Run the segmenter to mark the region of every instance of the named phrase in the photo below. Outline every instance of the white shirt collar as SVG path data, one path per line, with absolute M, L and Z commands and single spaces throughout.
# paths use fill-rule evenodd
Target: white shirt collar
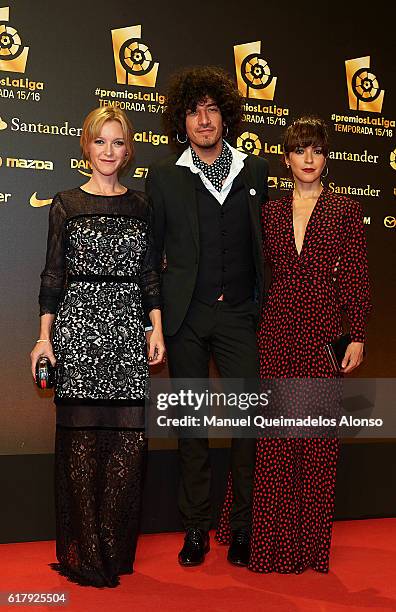
M 189 168 L 194 173 L 198 173 L 202 171 L 194 165 L 191 152 L 191 147 L 189 146 L 180 156 L 176 161 L 176 165 L 184 166 Z M 243 165 L 243 161 L 247 156 L 246 154 L 241 152 L 230 145 L 224 140 L 225 145 L 229 148 L 232 154 L 232 165 L 237 164 L 242 168 L 244 164 Z
M 217 199 L 221 205 L 225 200 L 231 188 L 233 181 L 244 166 L 244 160 L 247 156 L 246 154 L 239 151 L 224 141 L 226 146 L 229 148 L 232 154 L 232 162 L 229 174 L 224 183 L 220 192 L 217 191 L 209 180 L 205 176 L 201 170 L 194 165 L 190 147 L 187 148 L 176 161 L 176 165 L 187 167 L 195 174 L 199 174 L 201 179 L 205 186 L 216 199 Z

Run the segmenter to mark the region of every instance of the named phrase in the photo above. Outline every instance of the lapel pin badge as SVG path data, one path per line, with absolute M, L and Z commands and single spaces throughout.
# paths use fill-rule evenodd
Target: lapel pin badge
M 255 196 L 256 194 L 256 190 L 253 188 L 251 188 L 249 192 L 251 196 Z

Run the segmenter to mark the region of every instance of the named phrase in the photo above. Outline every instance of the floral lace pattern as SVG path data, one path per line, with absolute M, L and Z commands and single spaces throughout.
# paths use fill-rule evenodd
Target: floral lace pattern
M 132 573 L 133 569 L 139 521 L 142 483 L 147 446 L 143 431 L 79 430 L 58 427 L 56 435 L 56 523 L 57 535 L 56 550 L 59 563 L 51 566 L 58 572 L 81 585 L 105 586 L 110 587 L 117 586 L 119 574 Z
M 56 195 L 50 208 L 46 263 L 41 276 L 40 301 L 40 314 L 55 314 L 62 299 L 67 276 L 71 274 L 95 274 L 120 275 L 137 274 L 144 308 L 146 312 L 161 306 L 160 297 L 160 259 L 154 246 L 152 208 L 145 194 L 129 190 L 123 195 L 106 197 L 89 194 L 77 188 Z
M 43 272 L 40 299 L 42 312 L 56 312 L 53 328 L 53 346 L 57 361 L 57 378 L 56 393 L 57 399 L 108 400 L 144 400 L 148 372 L 144 328 L 144 312 L 160 305 L 159 275 L 155 250 L 153 246 L 151 209 L 145 195 L 129 191 L 122 196 L 106 197 L 94 196 L 79 189 L 75 189 L 56 196 L 51 207 L 46 266 Z M 129 282 L 109 282 L 109 278 L 136 277 Z M 72 278 L 81 275 L 91 278 L 76 281 Z M 105 282 L 94 278 L 103 275 L 109 277 Z M 65 290 L 65 278 L 70 278 Z
M 82 215 L 71 219 L 66 223 L 66 230 L 68 237 L 66 252 L 66 264 L 69 274 L 88 274 L 123 275 L 135 273 L 139 273 L 147 246 L 147 224 L 144 220 L 122 216 L 114 217 L 93 215 L 89 216 Z
M 148 371 L 143 317 L 152 309 L 160 307 L 160 287 L 156 252 L 153 245 L 151 208 L 145 195 L 129 190 L 121 196 L 102 197 L 88 194 L 78 188 L 55 195 L 50 211 L 46 264 L 43 272 L 39 300 L 41 314 L 55 314 L 52 330 L 52 341 L 57 363 L 56 401 L 57 405 L 57 424 L 55 458 L 56 486 L 57 563 L 51 566 L 70 580 L 86 586 L 113 587 L 119 583 L 119 574 L 132 573 L 138 532 L 141 491 L 146 448 L 144 433 L 144 400 Z

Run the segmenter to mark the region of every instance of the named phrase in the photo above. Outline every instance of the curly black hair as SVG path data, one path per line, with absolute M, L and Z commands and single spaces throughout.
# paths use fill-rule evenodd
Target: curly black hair
M 163 122 L 171 144 L 180 149 L 186 147 L 177 142 L 176 135 L 183 139 L 186 135 L 185 120 L 187 110 L 195 110 L 198 103 L 204 101 L 206 97 L 212 98 L 219 108 L 224 124 L 228 127 L 227 141 L 234 145 L 242 117 L 242 107 L 244 100 L 229 74 L 220 67 L 210 66 L 203 66 L 184 69 L 171 77 L 167 93 L 167 106 L 163 114 Z

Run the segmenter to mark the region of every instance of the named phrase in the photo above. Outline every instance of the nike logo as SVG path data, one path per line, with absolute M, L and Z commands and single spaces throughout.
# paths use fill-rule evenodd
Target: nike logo
M 48 205 L 52 203 L 52 198 L 50 199 L 38 199 L 37 196 L 37 192 L 34 192 L 30 198 L 30 205 L 33 207 L 42 207 Z

